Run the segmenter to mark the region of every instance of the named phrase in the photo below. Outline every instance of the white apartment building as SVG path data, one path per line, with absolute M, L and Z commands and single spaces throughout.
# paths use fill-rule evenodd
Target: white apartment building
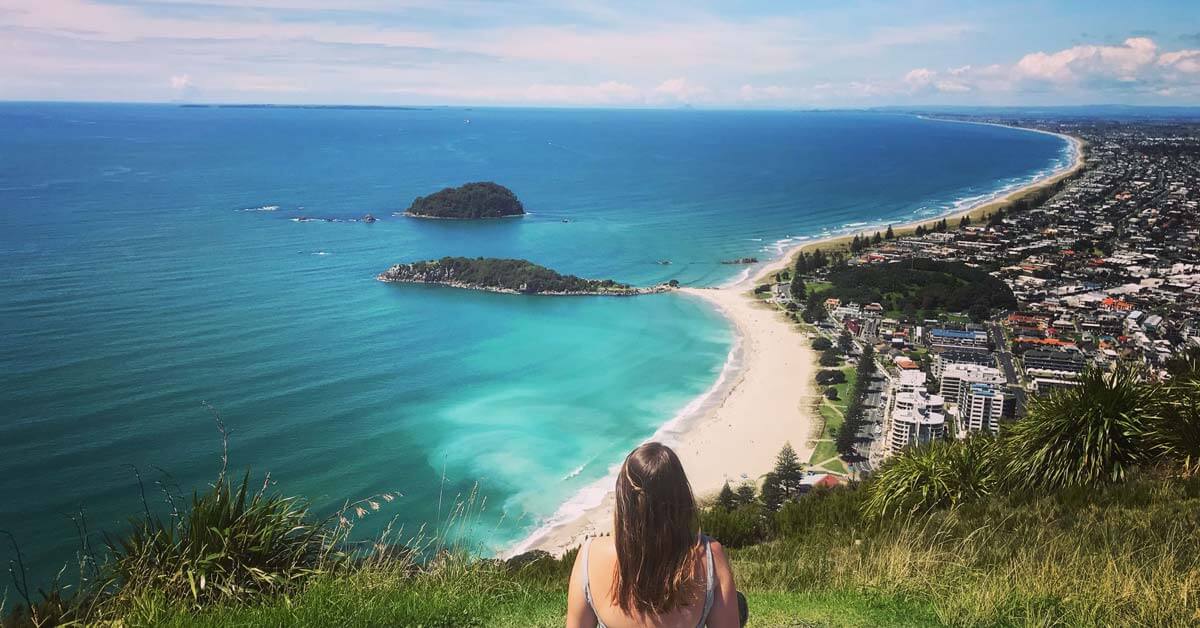
M 1009 396 L 1002 388 L 985 383 L 974 383 L 969 386 L 958 405 L 959 423 L 959 429 L 961 433 L 966 434 L 985 432 L 998 435 L 1000 422 L 1004 414 L 1005 406 Z
M 903 391 L 899 388 L 903 383 L 898 383 L 893 399 L 890 417 L 889 451 L 894 454 L 910 446 L 925 443 L 943 438 L 945 433 L 944 398 L 940 395 L 932 395 L 923 390 L 923 380 L 919 389 Z
M 992 367 L 973 364 L 951 364 L 946 366 L 942 372 L 941 379 L 940 394 L 950 403 L 962 403 L 971 386 L 977 384 L 986 384 L 998 390 L 1003 388 L 1006 384 L 1006 379 L 999 369 Z

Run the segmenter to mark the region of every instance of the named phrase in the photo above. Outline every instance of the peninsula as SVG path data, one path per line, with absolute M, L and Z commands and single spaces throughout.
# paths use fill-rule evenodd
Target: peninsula
M 674 282 L 653 287 L 635 287 L 608 279 L 603 280 L 585 279 L 572 275 L 564 275 L 526 260 L 487 258 L 444 257 L 440 259 L 397 264 L 377 276 L 378 280 L 386 282 L 436 284 L 458 288 L 515 294 L 626 296 L 663 292 L 675 288 Z
M 520 216 L 525 214 L 523 204 L 510 189 L 493 182 L 471 182 L 455 188 L 447 188 L 430 195 L 416 198 L 403 214 L 411 217 L 468 220 Z

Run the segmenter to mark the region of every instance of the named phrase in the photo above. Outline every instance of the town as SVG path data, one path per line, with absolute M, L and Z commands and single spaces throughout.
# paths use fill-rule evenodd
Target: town
M 889 227 L 799 255 L 795 265 L 755 291 L 815 334 L 814 348 L 823 351 L 818 382 L 824 388 L 822 417 L 841 421 L 817 440 L 838 439 L 842 466 L 826 464 L 818 469 L 857 477 L 913 444 L 1003 430 L 1006 423 L 1022 415 L 1029 398 L 1074 385 L 1086 369 L 1110 369 L 1119 363 L 1139 364 L 1148 379 L 1166 378 L 1173 357 L 1200 350 L 1200 124 L 1169 119 L 1121 120 L 1010 117 L 956 118 L 1037 129 L 1079 138 L 1084 146 L 1083 166 L 1070 176 L 1021 195 L 983 215 L 940 219 L 901 233 Z M 834 374 L 839 351 L 846 362 L 839 371 L 849 373 L 858 360 L 870 356 L 880 364 L 869 384 L 833 389 L 846 377 Z M 830 449 L 819 447 L 811 462 L 826 458 Z

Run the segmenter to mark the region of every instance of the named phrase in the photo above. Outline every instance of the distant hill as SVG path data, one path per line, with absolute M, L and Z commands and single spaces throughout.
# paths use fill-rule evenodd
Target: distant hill
M 416 198 L 405 212 L 408 216 L 428 218 L 455 219 L 473 219 L 496 218 L 524 215 L 525 211 L 522 203 L 510 189 L 493 182 L 473 182 L 454 188 L 447 188 L 430 195 Z

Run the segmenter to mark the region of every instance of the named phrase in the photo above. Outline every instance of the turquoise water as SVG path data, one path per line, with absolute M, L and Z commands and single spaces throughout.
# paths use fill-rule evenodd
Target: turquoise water
M 0 104 L 0 528 L 11 530 L 42 576 L 73 554 L 77 537 L 66 515 L 83 505 L 94 529 L 118 530 L 141 507 L 131 464 L 146 476 L 153 506 L 161 467 L 184 491 L 211 480 L 219 465 L 219 436 L 201 401 L 214 403 L 232 429 L 231 464 L 270 473 L 280 491 L 307 496 L 321 510 L 380 491 L 399 490 L 405 496 L 365 522 L 368 533 L 393 516 L 410 530 L 437 517 L 437 502 L 478 485 L 488 500 L 480 542 L 498 551 L 520 539 L 718 380 L 734 338 L 724 320 L 702 303 L 672 294 L 627 299 L 522 297 L 378 283 L 373 275 L 395 262 L 449 255 L 524 257 L 568 273 L 645 284 L 674 278 L 692 286 L 726 283 L 744 269 L 718 263 L 725 258 L 774 255 L 782 242 L 854 226 L 937 214 L 1046 173 L 1069 159 L 1061 138 L 1007 129 L 870 113 L 779 113 L 475 109 L 387 110 L 212 109 L 127 105 Z M 532 214 L 520 219 L 465 224 L 389 217 L 418 195 L 470 180 L 494 180 L 513 188 Z M 369 211 L 382 219 L 374 225 L 351 221 Z

